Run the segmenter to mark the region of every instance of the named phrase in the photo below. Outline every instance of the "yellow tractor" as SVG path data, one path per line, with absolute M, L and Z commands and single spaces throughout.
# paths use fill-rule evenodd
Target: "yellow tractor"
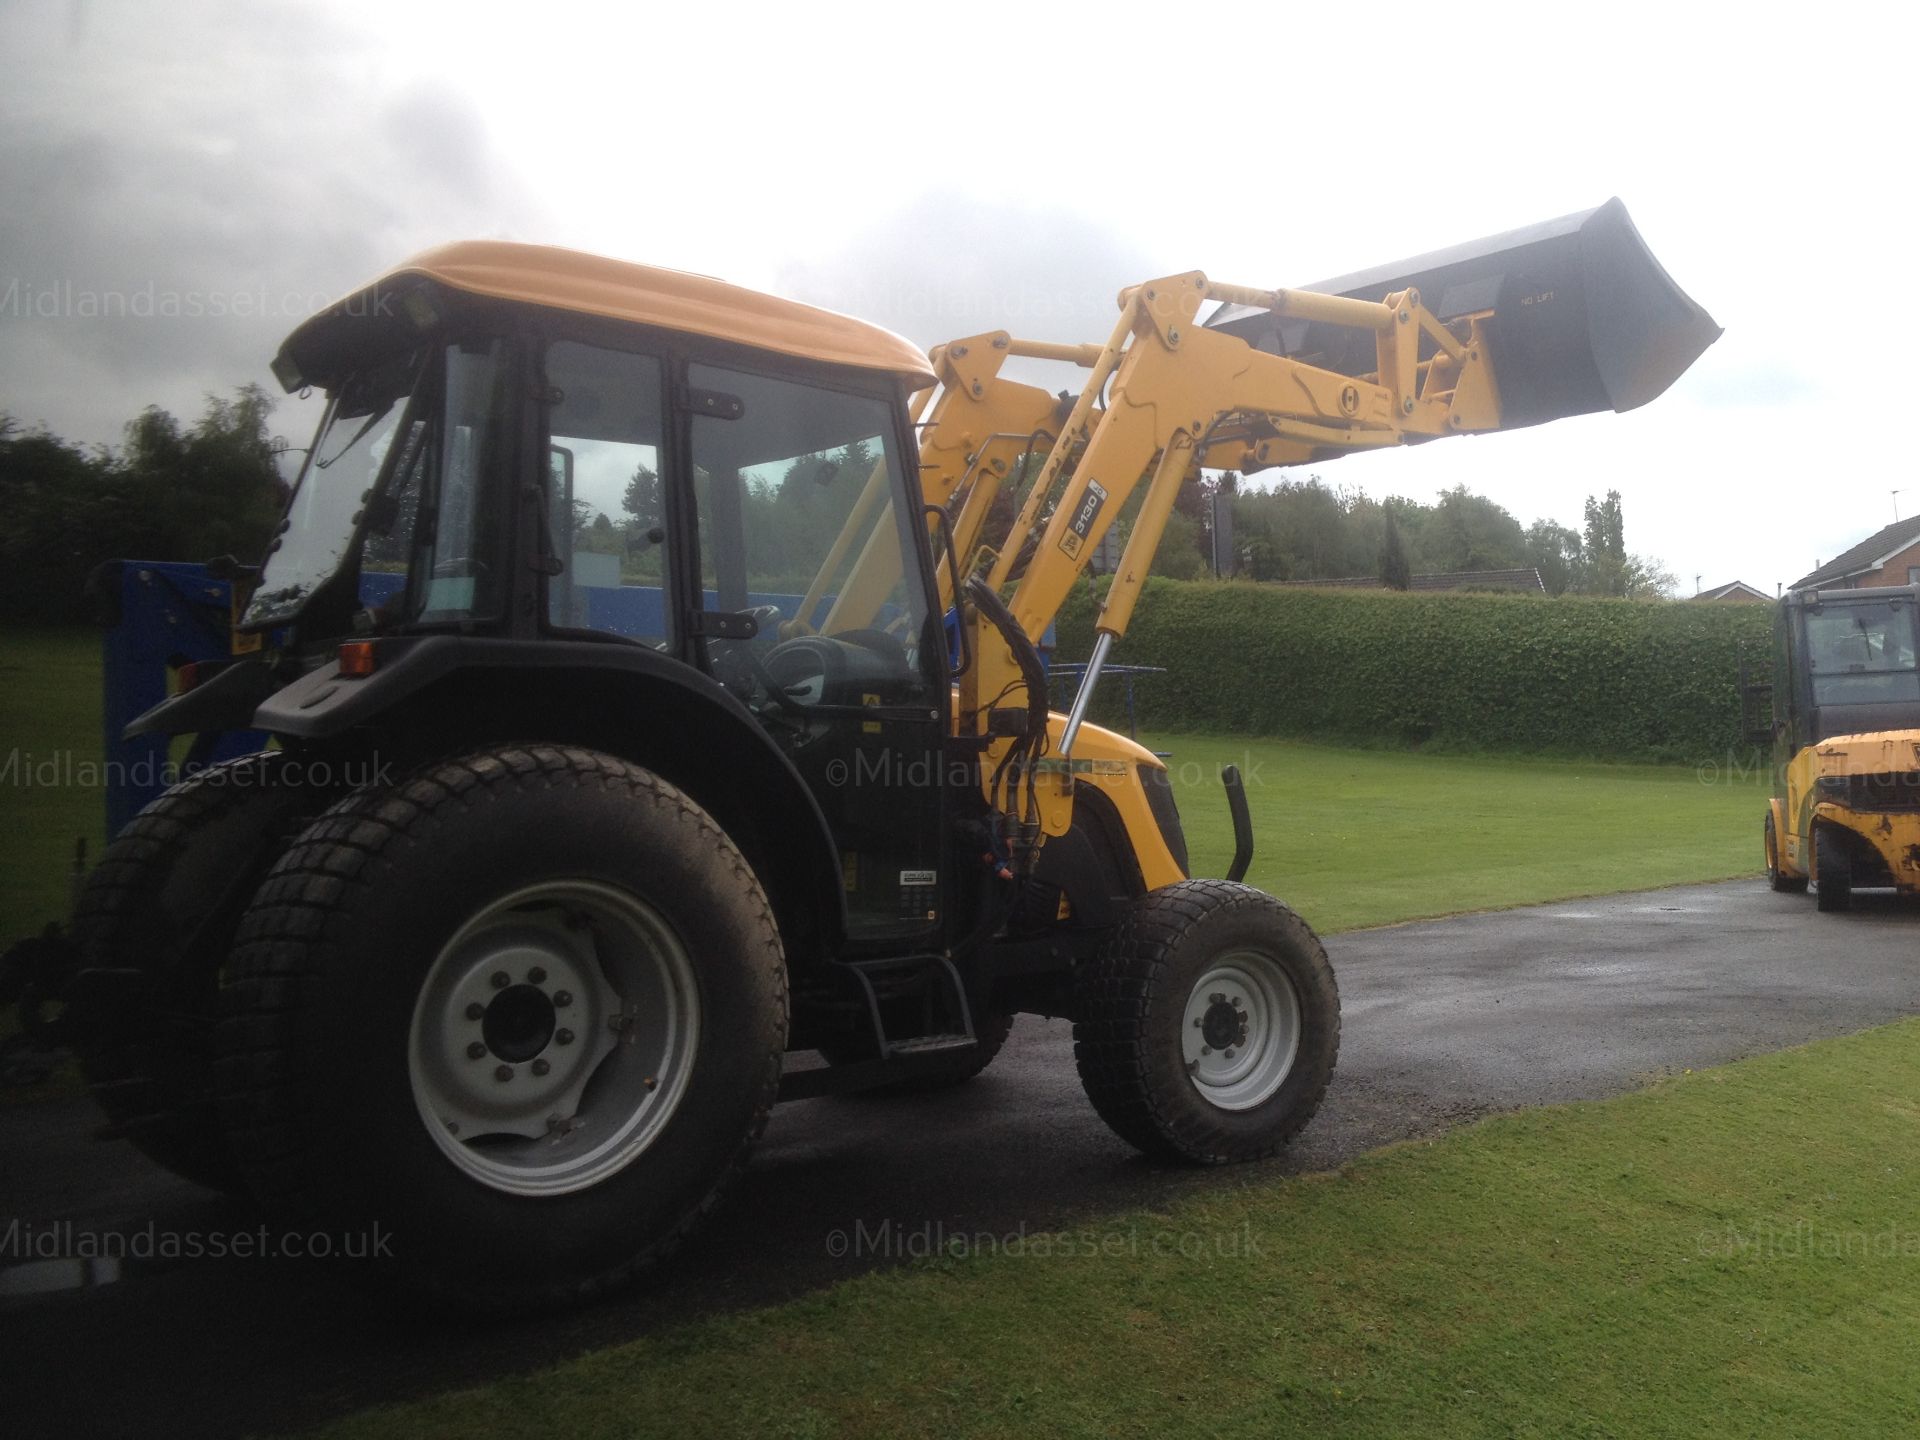
M 872 325 L 698 277 L 526 244 L 461 242 L 413 258 L 299 326 L 274 361 L 285 386 L 324 391 L 327 410 L 235 630 L 234 654 L 132 724 L 130 735 L 256 731 L 271 743 L 163 794 L 112 844 L 78 902 L 72 1020 L 102 1103 L 154 1158 L 308 1228 L 385 1231 L 393 1284 L 470 1309 L 536 1308 L 606 1291 L 653 1265 L 711 1208 L 779 1100 L 857 1088 L 950 1086 L 988 1065 L 1020 1012 L 1071 1018 L 1086 1093 L 1118 1134 L 1153 1157 L 1202 1165 L 1271 1156 L 1312 1117 L 1333 1073 L 1341 1019 L 1334 975 L 1308 922 L 1241 879 L 1253 847 L 1244 796 L 1228 783 L 1240 853 L 1227 878 L 1192 877 L 1165 765 L 1149 751 L 1086 720 L 1101 668 L 1127 625 L 1181 482 L 1201 466 L 1245 471 L 1639 405 L 1663 391 L 1720 332 L 1660 270 L 1616 201 L 1580 215 L 1303 290 L 1253 289 L 1187 271 L 1127 287 L 1105 340 L 1065 346 L 986 332 L 923 352 Z M 1051 713 L 1038 642 L 1124 506 L 1133 510 L 1084 681 L 1067 714 Z M 1059 394 L 1002 375 L 1015 356 L 1079 370 Z
M 1848 910 L 1855 887 L 1892 887 L 1904 894 L 1920 894 L 1920 586 L 1800 592 L 1784 597 L 1776 612 L 1774 670 L 1772 679 L 1774 791 L 1764 822 L 1764 855 L 1769 882 L 1776 892 L 1804 892 L 1812 880 L 1819 910 Z

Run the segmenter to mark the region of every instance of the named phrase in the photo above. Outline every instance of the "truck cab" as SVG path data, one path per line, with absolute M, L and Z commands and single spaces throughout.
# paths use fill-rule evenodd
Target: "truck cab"
M 1786 596 L 1776 610 L 1772 683 L 1774 787 L 1763 830 L 1769 883 L 1777 891 L 1804 891 L 1812 882 L 1822 910 L 1846 910 L 1856 887 L 1892 887 L 1905 894 L 1920 893 L 1920 586 L 1802 592 Z

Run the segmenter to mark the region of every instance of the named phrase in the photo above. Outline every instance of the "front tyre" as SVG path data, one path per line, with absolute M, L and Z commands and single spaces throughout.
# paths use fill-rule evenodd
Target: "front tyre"
M 1101 952 L 1077 977 L 1076 1059 L 1083 1085 L 1096 1110 L 1116 1133 L 1152 1157 L 1207 1165 L 1257 1159 L 1277 1153 L 1315 1114 L 1335 1066 L 1340 1022 L 1338 990 L 1323 947 L 1308 925 L 1280 901 L 1248 886 L 1211 879 L 1183 881 L 1157 890 L 1136 903 Z
M 1817 908 L 1824 912 L 1847 911 L 1851 906 L 1853 884 L 1852 856 L 1838 828 L 1830 824 L 1818 824 L 1814 831 L 1814 847 L 1815 851 L 1814 878 Z
M 788 1019 L 782 950 L 763 890 L 738 849 L 694 801 L 639 766 L 582 748 L 501 747 L 430 766 L 392 789 L 356 795 L 315 821 L 274 869 L 245 918 L 233 955 L 221 1041 L 230 1137 L 254 1192 L 285 1219 L 346 1235 L 387 1235 L 391 1261 L 374 1274 L 464 1310 L 497 1313 L 567 1304 L 623 1285 L 668 1253 L 714 1204 L 765 1124 L 777 1088 Z
M 1808 885 L 1807 877 L 1790 875 L 1782 869 L 1777 831 L 1771 809 L 1764 822 L 1764 850 L 1767 879 L 1770 887 L 1775 893 L 1804 893 Z

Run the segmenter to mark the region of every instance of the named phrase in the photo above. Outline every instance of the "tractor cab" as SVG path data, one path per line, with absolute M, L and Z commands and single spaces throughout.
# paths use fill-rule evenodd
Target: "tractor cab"
M 274 362 L 283 384 L 324 388 L 328 407 L 238 630 L 274 639 L 274 671 L 234 680 L 235 724 L 313 742 L 375 725 L 402 749 L 444 749 L 448 730 L 567 737 L 632 753 L 702 756 L 656 763 L 695 793 L 738 792 L 743 825 L 792 858 L 819 842 L 806 880 L 820 933 L 887 950 L 933 945 L 943 914 L 941 792 L 903 778 L 937 776 L 951 692 L 905 400 L 930 380 L 924 356 L 899 337 L 863 323 L 700 277 L 536 246 L 475 241 L 420 256 L 296 329 Z M 731 729 L 756 731 L 751 764 L 770 778 L 755 796 L 726 752 Z

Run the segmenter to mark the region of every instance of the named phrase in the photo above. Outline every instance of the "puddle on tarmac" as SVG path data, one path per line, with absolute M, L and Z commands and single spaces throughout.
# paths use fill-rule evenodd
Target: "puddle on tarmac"
M 123 1262 L 117 1257 L 95 1257 L 91 1258 L 65 1258 L 23 1263 L 0 1270 L 0 1298 L 14 1298 L 93 1288 L 115 1283 L 124 1277 Z

